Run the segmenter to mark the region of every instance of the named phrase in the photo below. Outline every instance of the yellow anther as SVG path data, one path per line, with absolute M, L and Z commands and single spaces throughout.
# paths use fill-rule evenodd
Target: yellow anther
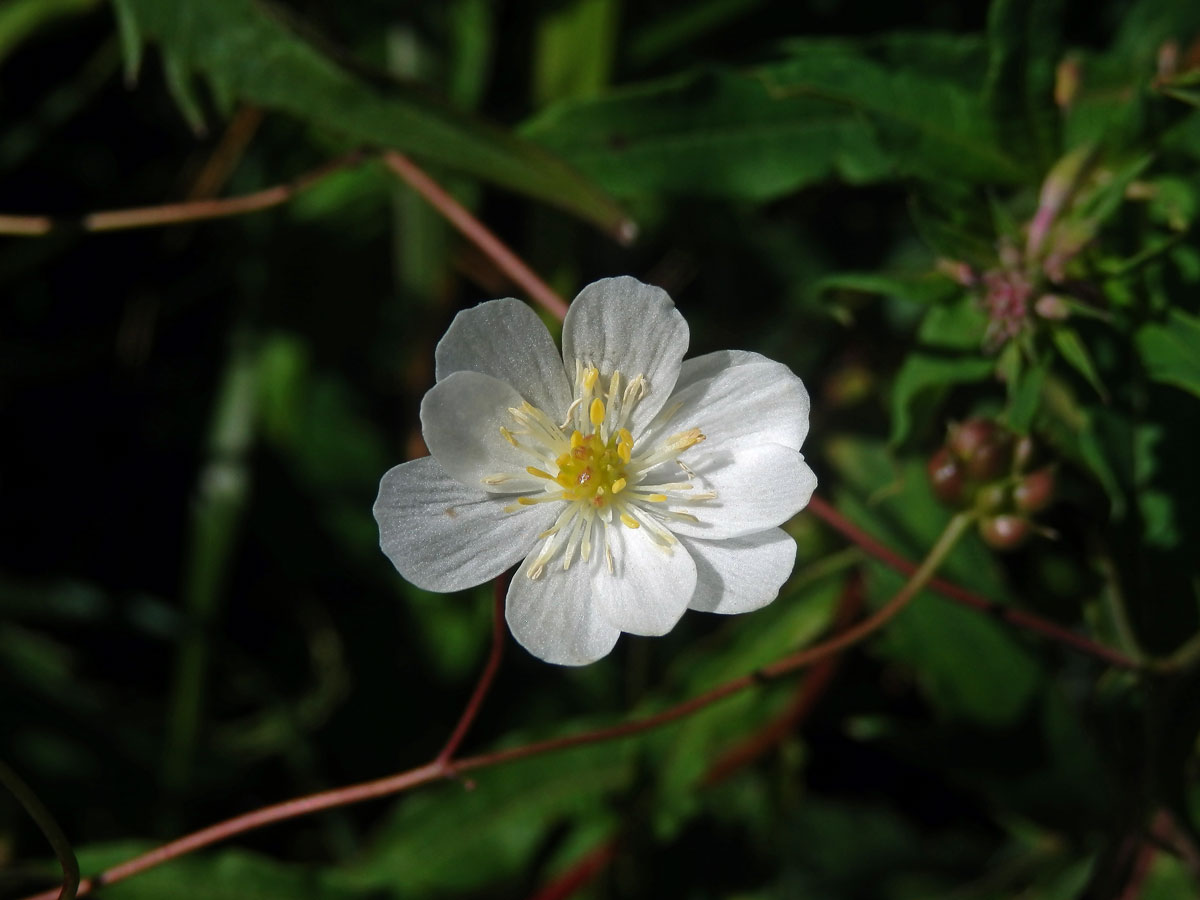
M 593 367 L 589 367 L 585 373 L 584 378 L 584 386 L 585 390 L 590 391 L 593 389 L 599 377 L 599 371 Z
M 583 435 L 577 430 L 572 433 L 570 440 L 570 445 L 573 449 L 581 446 L 583 442 Z
M 650 502 L 666 502 L 668 498 L 663 494 L 650 494 L 645 499 Z
M 538 501 L 532 498 L 524 496 L 517 498 L 517 503 L 522 506 L 528 506 L 535 505 Z
M 611 490 L 613 494 L 619 493 L 627 486 L 627 480 L 622 477 L 614 481 L 611 486 Z
M 693 428 L 688 431 L 679 433 L 670 437 L 666 443 L 678 452 L 681 452 L 705 440 L 706 436 L 697 428 Z
M 536 477 L 549 480 L 553 480 L 553 476 L 546 472 L 533 466 L 526 467 L 526 472 Z
M 603 421 L 605 417 L 605 407 L 603 401 L 597 398 L 592 401 L 589 411 L 589 417 L 593 427 L 598 427 Z
M 625 428 L 620 428 L 617 433 L 618 439 L 620 443 L 624 443 L 632 446 L 633 440 L 631 433 Z
M 509 429 L 503 426 L 500 426 L 499 431 L 503 438 L 513 446 L 515 447 L 519 446 L 517 441 Z
M 629 463 L 631 458 L 632 444 L 627 442 L 620 442 L 617 446 L 617 451 L 618 455 L 624 463 Z
M 626 526 L 632 529 L 640 528 L 640 523 L 627 513 L 622 513 L 620 516 L 620 521 Z

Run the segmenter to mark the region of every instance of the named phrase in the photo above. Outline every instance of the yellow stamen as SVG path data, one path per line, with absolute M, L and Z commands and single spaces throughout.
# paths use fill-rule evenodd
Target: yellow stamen
M 613 494 L 619 493 L 627 486 L 627 480 L 622 477 L 614 481 L 611 486 L 611 490 Z
M 627 513 L 622 513 L 619 518 L 623 524 L 632 529 L 636 529 L 640 527 L 640 523 Z
M 668 498 L 663 494 L 652 494 L 645 497 L 646 500 L 650 502 L 666 502 Z
M 536 477 L 550 480 L 554 480 L 553 476 L 546 472 L 533 466 L 526 467 L 527 473 Z
M 503 438 L 513 446 L 515 447 L 519 446 L 517 441 L 509 429 L 503 426 L 500 426 L 499 431 Z
M 603 401 L 597 398 L 592 401 L 589 412 L 589 417 L 593 427 L 599 426 L 603 421 L 605 417 L 605 407 Z
M 593 389 L 599 377 L 599 372 L 595 367 L 590 367 L 586 372 L 584 376 L 584 386 L 585 390 L 590 391 Z

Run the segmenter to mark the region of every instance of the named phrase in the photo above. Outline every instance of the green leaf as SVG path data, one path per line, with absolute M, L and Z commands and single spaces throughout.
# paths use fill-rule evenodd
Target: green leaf
M 1022 434 L 1028 433 L 1040 407 L 1042 391 L 1049 369 L 1048 361 L 1043 357 L 1031 365 L 1023 366 L 1011 389 L 1006 419 L 1009 427 Z
M 220 853 L 186 857 L 145 871 L 127 880 L 104 886 L 103 895 L 114 900 L 252 900 L 367 900 L 369 894 L 352 886 L 334 885 L 326 873 L 308 865 L 279 863 L 242 850 L 227 850 Z M 82 872 L 88 874 L 124 861 L 149 849 L 145 844 L 122 843 L 79 848 L 78 855 Z
M 948 714 L 996 728 L 1015 722 L 1035 695 L 1041 677 L 1039 667 L 1008 630 L 989 618 L 925 591 L 877 638 L 881 651 L 908 664 L 932 702 Z M 950 515 L 934 499 L 921 464 L 916 460 L 894 469 L 881 445 L 843 437 L 830 443 L 828 455 L 844 484 L 837 497 L 838 509 L 885 543 L 916 560 L 932 547 Z M 944 576 L 991 598 L 1004 598 L 1003 579 L 991 554 L 973 534 L 964 538 L 945 562 Z M 899 590 L 905 579 L 891 570 L 873 566 L 868 587 L 873 603 L 882 604 Z M 863 501 L 863 497 L 882 496 L 876 503 Z
M 934 180 L 960 178 L 976 183 L 1015 183 L 1024 175 L 1021 167 L 1001 151 L 978 99 L 955 80 L 937 78 L 873 61 L 860 46 L 845 41 L 817 40 L 788 43 L 791 58 L 746 71 L 710 69 L 617 91 L 596 100 L 554 106 L 526 125 L 525 134 L 554 150 L 616 193 L 683 192 L 764 200 L 834 176 L 854 184 L 913 177 Z
M 1057 326 L 1051 330 L 1052 339 L 1059 352 L 1068 363 L 1085 378 L 1102 399 L 1107 400 L 1108 395 L 1101 380 L 1098 372 L 1085 345 L 1075 330 L 1065 326 Z
M 344 141 L 398 150 L 561 207 L 616 234 L 628 228 L 624 215 L 610 198 L 549 153 L 434 98 L 428 91 L 409 83 L 368 81 L 300 37 L 267 4 L 250 0 L 114 0 L 127 53 L 138 39 L 160 45 L 171 90 L 193 126 L 200 121 L 201 109 L 189 82 L 193 75 L 202 75 L 217 100 L 248 103 L 291 116 L 320 129 L 338 134 Z M 128 58 L 130 66 L 137 66 L 136 50 Z
M 1200 318 L 1173 308 L 1169 314 L 1166 324 L 1152 323 L 1141 328 L 1134 338 L 1140 356 L 1150 378 L 1164 383 L 1173 385 L 1200 397 Z
M 1200 109 L 1200 69 L 1191 69 L 1171 79 L 1157 83 L 1156 88 L 1165 95 Z
M 917 334 L 921 347 L 906 357 L 893 381 L 891 397 L 892 426 L 889 442 L 893 447 L 903 444 L 923 419 L 927 420 L 936 414 L 942 396 L 954 385 L 981 381 L 991 377 L 996 362 L 978 355 L 987 319 L 972 298 L 963 295 L 954 302 L 930 307 Z
M 927 77 L 914 71 L 883 66 L 834 43 L 813 41 L 792 45 L 796 54 L 790 61 L 762 68 L 759 73 L 775 95 L 824 98 L 858 111 L 877 128 L 883 147 L 895 160 L 899 173 L 938 182 L 953 178 L 981 184 L 1018 182 L 1029 173 L 1006 152 L 976 95 L 954 80 Z
M 834 291 L 849 291 L 895 298 L 917 304 L 927 305 L 944 301 L 960 289 L 943 274 L 932 272 L 912 274 L 894 274 L 859 272 L 847 272 L 825 276 L 813 287 L 818 294 Z
M 985 104 L 993 116 L 1006 149 L 1034 162 L 1043 169 L 1048 167 L 1059 152 L 1058 111 L 1054 103 L 1055 69 L 1060 57 L 1061 0 L 998 0 L 990 5 L 988 21 L 989 67 L 984 93 Z
M 404 798 L 376 834 L 373 843 L 355 864 L 340 868 L 337 881 L 358 888 L 390 889 L 405 897 L 447 896 L 472 891 L 493 895 L 499 881 L 524 871 L 531 857 L 555 830 L 578 819 L 608 819 L 603 803 L 606 797 L 630 784 L 634 769 L 628 750 L 612 743 L 582 747 L 479 772 L 471 777 L 476 785 L 469 791 L 456 782 Z
M 891 161 L 880 147 L 869 124 L 850 108 L 824 99 L 774 96 L 767 85 L 752 73 L 713 69 L 615 91 L 595 100 L 555 105 L 525 125 L 522 133 L 565 158 L 619 196 L 643 193 L 690 193 L 764 200 L 792 192 L 806 185 L 836 177 L 851 183 L 879 182 L 894 176 Z

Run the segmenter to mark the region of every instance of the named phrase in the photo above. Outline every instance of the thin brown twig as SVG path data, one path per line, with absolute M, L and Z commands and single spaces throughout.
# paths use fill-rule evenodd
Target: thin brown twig
M 289 182 L 244 195 L 219 199 L 207 199 L 154 206 L 94 212 L 75 219 L 41 215 L 31 216 L 0 214 L 0 234 L 35 237 L 49 234 L 55 231 L 76 228 L 86 232 L 100 232 L 176 224 L 232 216 L 264 210 L 284 203 L 333 174 L 359 164 L 367 157 L 362 151 L 355 151 L 307 172 Z
M 502 660 L 506 633 L 504 608 L 509 576 L 503 575 L 494 580 L 492 635 L 489 656 L 471 697 L 463 711 L 458 722 L 443 748 L 434 761 L 448 766 L 474 721 L 491 686 Z
M 864 621 L 824 642 L 792 654 L 658 713 L 614 726 L 550 739 L 446 762 L 437 759 L 419 767 L 373 781 L 330 790 L 269 806 L 217 823 L 127 861 L 79 883 L 79 897 L 101 886 L 111 884 L 192 852 L 267 825 L 321 811 L 396 794 L 430 782 L 469 771 L 483 769 L 581 745 L 601 743 L 645 732 L 682 718 L 740 692 L 783 677 L 860 642 L 900 613 L 926 585 L 939 564 L 972 520 L 962 514 L 953 520 L 923 563 L 893 598 Z M 26 900 L 56 900 L 54 891 L 29 896 Z
M 389 151 L 383 154 L 383 163 L 429 202 L 454 226 L 486 255 L 536 302 L 561 321 L 566 316 L 567 303 L 488 228 L 425 172 L 399 152 Z
M 54 850 L 62 872 L 61 884 L 56 895 L 53 889 L 45 893 L 51 900 L 73 900 L 80 886 L 80 872 L 77 859 L 69 841 L 53 816 L 33 791 L 10 767 L 0 760 L 0 784 L 7 788 L 35 822 Z
M 978 610 L 1017 627 L 1037 633 L 1120 668 L 1135 669 L 1140 666 L 1138 662 L 1115 649 L 1093 641 L 1057 624 L 1031 613 L 1002 605 L 943 579 L 935 578 L 930 581 L 929 587 L 957 603 Z M 822 498 L 814 496 L 809 503 L 808 509 L 836 530 L 866 551 L 899 572 L 910 576 L 917 566 L 898 554 L 851 522 Z

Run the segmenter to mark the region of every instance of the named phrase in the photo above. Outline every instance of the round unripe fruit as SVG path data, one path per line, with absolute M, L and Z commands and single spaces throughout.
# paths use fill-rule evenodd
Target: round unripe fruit
M 942 447 L 930 458 L 927 468 L 929 478 L 935 496 L 943 503 L 950 506 L 962 506 L 965 499 L 965 481 L 961 465 L 946 447 Z
M 1022 516 L 1010 515 L 1000 515 L 980 520 L 978 527 L 980 535 L 987 544 L 995 549 L 1005 551 L 1017 548 L 1027 539 L 1032 529 L 1029 521 Z
M 980 447 L 992 441 L 1001 430 L 997 423 L 989 419 L 975 418 L 956 424 L 951 424 L 946 444 L 954 455 L 963 460 L 970 460 Z
M 1056 480 L 1053 468 L 1048 466 L 1026 475 L 1016 486 L 1013 491 L 1013 500 L 1018 509 L 1026 513 L 1036 513 L 1048 507 L 1054 499 Z
M 965 473 L 969 478 L 978 482 L 988 482 L 1009 474 L 1012 463 L 1015 439 L 1012 433 L 992 420 L 984 419 L 972 419 L 951 428 L 947 445 L 953 454 L 963 462 Z

